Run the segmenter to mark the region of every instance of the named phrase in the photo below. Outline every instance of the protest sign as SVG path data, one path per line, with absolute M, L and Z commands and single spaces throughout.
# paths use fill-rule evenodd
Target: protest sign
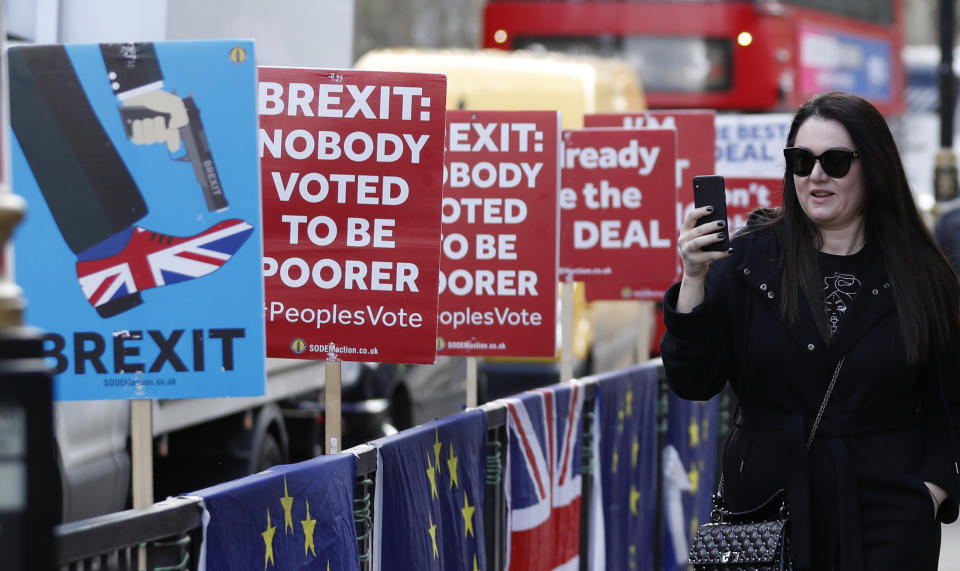
M 782 176 L 784 171 L 784 158 L 781 150 L 785 147 L 793 115 L 788 113 L 772 113 L 768 114 L 722 114 L 716 116 L 716 173 L 725 177 L 742 176 L 775 177 Z
M 435 359 L 440 241 L 444 113 L 446 80 L 443 75 L 260 67 L 259 95 L 261 175 L 263 200 L 265 305 L 268 356 L 333 360 L 432 363 Z
M 553 357 L 556 352 L 556 312 L 559 224 L 559 113 L 554 111 L 448 111 L 447 116 L 447 150 L 445 155 L 443 213 L 443 254 L 441 260 L 439 316 L 437 352 L 454 355 L 534 356 Z
M 682 223 L 684 216 L 694 207 L 693 196 L 693 180 L 695 176 L 713 174 L 715 170 L 714 152 L 715 138 L 715 110 L 656 110 L 639 113 L 607 113 L 589 114 L 585 116 L 585 127 L 619 127 L 627 129 L 658 128 L 677 129 L 677 149 L 676 172 L 678 191 L 678 199 L 676 205 L 676 221 L 678 228 Z M 679 258 L 677 273 L 673 278 L 661 282 L 644 281 L 642 286 L 626 287 L 625 283 L 617 281 L 595 280 L 586 289 L 587 301 L 606 299 L 661 299 L 667 287 L 680 276 Z
M 596 281 L 623 280 L 624 285 L 671 280 L 676 274 L 676 238 L 675 207 L 677 198 L 675 170 L 676 150 L 676 131 L 663 129 L 637 130 L 609 129 L 584 129 L 563 132 L 561 208 L 561 237 L 560 272 L 562 279 L 584 281 L 588 288 Z
M 745 227 L 750 213 L 759 208 L 774 208 L 782 206 L 782 188 L 783 180 L 779 178 L 751 177 L 740 177 L 736 178 L 725 178 L 728 225 L 732 237 L 738 231 Z
M 260 221 L 256 143 L 256 74 L 252 41 L 220 41 L 31 46 L 12 47 L 9 53 L 13 187 L 31 207 L 15 238 L 16 277 L 29 301 L 24 320 L 46 331 L 43 351 L 56 376 L 54 397 L 59 400 L 182 398 L 263 395 L 264 377 Z

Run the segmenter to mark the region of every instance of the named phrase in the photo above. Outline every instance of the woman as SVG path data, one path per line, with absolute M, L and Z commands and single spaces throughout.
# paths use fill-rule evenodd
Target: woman
M 695 209 L 685 218 L 678 238 L 684 277 L 665 294 L 666 333 L 660 346 L 669 385 L 682 398 L 704 400 L 718 394 L 729 380 L 741 409 L 722 456 L 723 496 L 731 510 L 753 509 L 779 489 L 786 489 L 791 511 L 791 540 L 795 563 L 799 568 L 857 570 L 937 569 L 940 541 L 939 523 L 956 520 L 960 495 L 953 413 L 960 410 L 960 282 L 923 224 L 913 200 L 891 133 L 879 111 L 861 97 L 831 92 L 813 98 L 798 110 L 788 135 L 782 209 L 757 212 L 727 252 L 706 252 L 701 249 L 722 239 L 723 223 L 695 226 L 708 208 Z M 809 452 L 805 442 L 840 359 L 844 360 Z

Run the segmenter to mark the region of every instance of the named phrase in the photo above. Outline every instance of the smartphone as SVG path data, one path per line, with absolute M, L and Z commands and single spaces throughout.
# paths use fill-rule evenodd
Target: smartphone
M 713 175 L 707 176 L 696 176 L 693 181 L 695 205 L 697 208 L 709 205 L 714 207 L 712 212 L 699 219 L 697 226 L 708 224 L 715 226 L 718 221 L 727 222 L 725 187 L 725 182 L 723 176 Z M 727 251 L 729 247 L 729 229 L 726 225 L 715 231 L 724 233 L 724 237 L 721 241 L 707 245 L 702 250 L 707 251 Z

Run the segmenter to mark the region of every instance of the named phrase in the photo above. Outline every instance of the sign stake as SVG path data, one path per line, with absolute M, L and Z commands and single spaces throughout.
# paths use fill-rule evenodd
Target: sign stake
M 132 499 L 134 508 L 145 508 L 153 505 L 153 469 L 152 446 L 152 399 L 135 399 L 130 401 L 130 422 L 132 466 Z M 138 569 L 146 569 L 146 546 L 141 546 L 138 551 Z
M 325 366 L 325 454 L 335 454 L 340 451 L 341 443 L 341 361 L 327 360 Z
M 574 295 L 574 281 L 565 281 L 560 284 L 561 290 L 561 325 L 562 335 L 560 369 L 560 382 L 567 382 L 572 381 L 573 377 L 573 362 L 574 328 L 575 328 L 573 311 Z
M 466 362 L 467 371 L 466 382 L 466 406 L 469 408 L 478 407 L 478 360 L 476 356 L 468 356 Z
M 654 310 L 655 304 L 653 301 L 645 300 L 640 302 L 640 317 L 639 328 L 637 338 L 637 347 L 636 354 L 638 363 L 644 362 L 650 359 L 650 349 L 652 341 L 654 326 Z

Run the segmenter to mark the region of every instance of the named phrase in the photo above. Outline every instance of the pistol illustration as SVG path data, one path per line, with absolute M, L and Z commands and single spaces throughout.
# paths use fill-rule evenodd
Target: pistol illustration
M 191 95 L 183 99 L 188 119 L 187 124 L 178 130 L 186 151 L 186 156 L 175 160 L 189 161 L 193 168 L 195 176 L 202 189 L 208 210 L 212 212 L 225 210 L 228 205 L 206 136 L 198 109 Z M 120 107 L 120 114 L 127 136 L 130 137 L 132 133 L 132 123 L 137 120 L 162 116 L 168 123 L 171 116 L 167 113 L 159 112 L 140 106 Z

